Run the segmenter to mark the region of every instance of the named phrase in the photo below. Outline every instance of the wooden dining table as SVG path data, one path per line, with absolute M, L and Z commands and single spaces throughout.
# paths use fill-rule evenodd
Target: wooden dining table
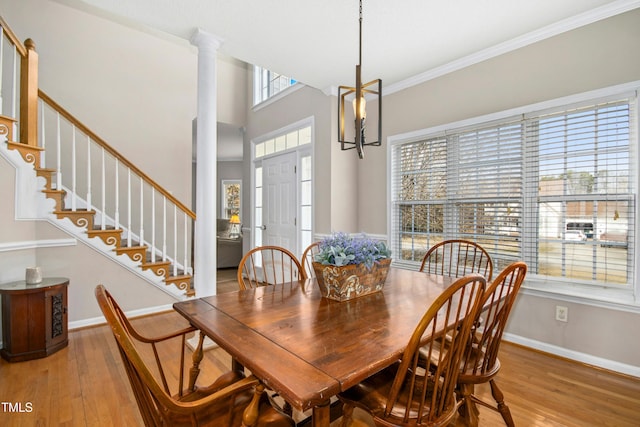
M 312 409 L 312 426 L 330 426 L 330 398 L 390 365 L 401 356 L 416 326 L 430 305 L 455 278 L 433 275 L 391 267 L 383 291 L 342 302 L 323 298 L 314 279 L 237 291 L 175 303 L 173 307 L 194 326 L 200 329 L 241 364 L 295 408 L 301 411 Z

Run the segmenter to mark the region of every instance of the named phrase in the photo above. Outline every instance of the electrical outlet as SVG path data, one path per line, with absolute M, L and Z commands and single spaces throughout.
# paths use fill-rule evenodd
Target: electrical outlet
M 568 322 L 568 307 L 564 306 L 556 306 L 556 314 L 555 316 L 556 320 L 563 322 Z

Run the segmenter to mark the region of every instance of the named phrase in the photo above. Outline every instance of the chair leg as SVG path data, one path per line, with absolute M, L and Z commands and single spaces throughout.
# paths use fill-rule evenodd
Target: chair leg
M 345 403 L 342 410 L 343 412 L 342 418 L 341 427 L 349 427 L 353 422 L 352 415 L 353 417 L 354 406 Z
M 508 427 L 514 427 L 515 425 L 508 407 L 504 402 L 504 396 L 495 381 L 492 379 L 490 383 L 492 395 L 495 400 L 497 404 L 498 410 L 504 419 L 505 423 Z
M 283 412 L 288 415 L 291 416 L 293 415 L 293 411 L 292 407 L 289 402 L 286 402 L 285 400 L 283 407 Z
M 201 332 L 200 332 L 198 345 L 192 356 L 192 360 L 193 364 L 190 370 L 189 374 L 189 378 L 188 391 L 195 391 L 195 384 L 200 371 L 199 365 L 203 358 L 203 346 L 205 335 Z
M 231 368 L 233 371 L 244 372 L 244 366 L 238 361 L 234 358 L 232 358 L 231 364 Z
M 293 416 L 293 409 L 290 403 L 281 398 L 278 393 L 271 391 L 267 392 L 267 396 L 272 406 L 278 410 L 289 416 Z M 278 398 L 278 400 L 275 399 Z
M 479 422 L 479 411 L 476 404 L 472 398 L 474 391 L 474 384 L 459 384 L 456 392 L 458 400 L 462 400 L 462 403 L 458 410 L 458 412 L 465 422 L 465 425 L 470 426 L 478 426 Z
M 250 427 L 255 426 L 258 420 L 259 413 L 259 409 L 261 397 L 265 389 L 264 385 L 260 383 L 255 386 L 254 393 L 252 400 L 246 408 L 243 414 L 242 421 L 242 427 Z

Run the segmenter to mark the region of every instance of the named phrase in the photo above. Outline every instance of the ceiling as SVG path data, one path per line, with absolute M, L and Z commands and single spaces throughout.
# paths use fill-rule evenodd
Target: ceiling
M 362 78 L 365 82 L 381 77 L 383 84 L 383 93 L 388 94 L 575 28 L 640 7 L 640 0 L 451 0 L 447 1 L 419 0 L 363 0 Z M 358 61 L 358 0 L 52 0 L 180 43 L 188 44 L 195 31 L 199 29 L 221 38 L 220 54 L 263 67 L 288 76 L 328 94 L 337 94 L 338 85 L 355 86 L 355 66 Z M 218 160 L 237 160 L 242 158 L 242 130 L 219 123 L 218 130 Z
M 363 0 L 363 28 L 362 77 L 364 82 L 381 77 L 385 94 L 418 79 L 427 79 L 580 26 L 639 7 L 640 0 L 545 0 L 525 1 L 503 0 L 466 0 L 444 1 L 422 0 Z M 138 27 L 142 27 L 188 40 L 197 28 L 222 38 L 220 53 L 290 76 L 305 84 L 330 93 L 340 85 L 355 85 L 355 64 L 358 60 L 358 0 L 67 0 L 57 0 L 61 3 Z

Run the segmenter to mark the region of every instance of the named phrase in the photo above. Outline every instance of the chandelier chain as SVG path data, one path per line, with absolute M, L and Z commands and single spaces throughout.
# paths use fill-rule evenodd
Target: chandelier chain
M 361 65 L 362 61 L 362 23 L 363 19 L 362 6 L 362 0 L 360 0 L 359 3 L 359 55 L 358 64 Z

